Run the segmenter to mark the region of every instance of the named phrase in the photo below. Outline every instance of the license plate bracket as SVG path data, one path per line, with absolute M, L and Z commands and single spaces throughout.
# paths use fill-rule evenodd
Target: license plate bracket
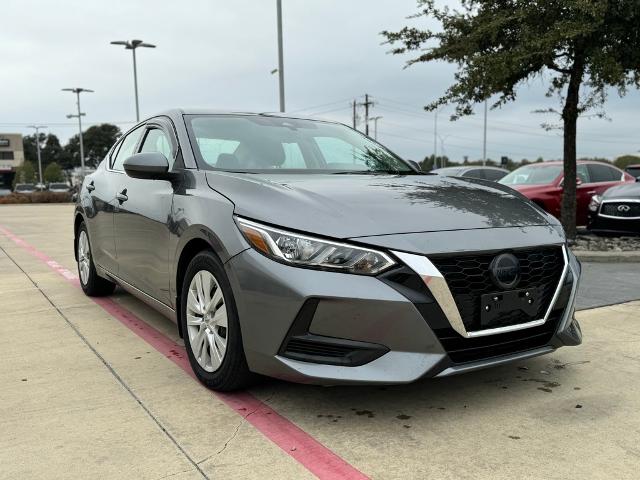
M 523 289 L 486 294 L 481 295 L 480 300 L 480 304 L 481 312 L 480 319 L 482 327 L 490 327 L 499 322 L 500 318 L 503 314 L 519 310 L 531 318 L 527 321 L 535 320 L 541 302 L 542 292 L 542 288 L 528 288 Z

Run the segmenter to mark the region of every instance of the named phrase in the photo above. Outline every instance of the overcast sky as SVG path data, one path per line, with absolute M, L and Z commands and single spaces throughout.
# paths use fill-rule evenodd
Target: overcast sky
M 135 119 L 131 52 L 109 44 L 113 40 L 141 39 L 157 45 L 156 49 L 138 49 L 138 66 L 141 116 L 147 116 L 172 107 L 205 107 L 250 111 L 274 111 L 278 109 L 277 76 L 269 73 L 277 65 L 276 0 L 101 1 L 89 0 L 3 0 L 1 9 L 0 50 L 0 132 L 29 133 L 26 124 L 43 123 L 64 142 L 77 131 L 77 125 L 65 115 L 75 111 L 75 98 L 60 88 L 82 87 L 96 90 L 81 97 L 86 124 L 112 122 L 127 130 Z M 379 32 L 384 29 L 396 29 L 407 24 L 406 16 L 416 12 L 416 0 L 283 0 L 287 111 L 350 123 L 350 101 L 369 93 L 376 102 L 371 115 L 384 117 L 378 123 L 378 139 L 402 156 L 418 160 L 434 151 L 434 113 L 423 113 L 421 106 L 440 95 L 451 82 L 455 67 L 440 62 L 403 69 L 406 58 L 388 55 Z M 540 123 L 555 119 L 531 112 L 536 109 L 557 105 L 556 99 L 545 99 L 545 82 L 539 79 L 521 90 L 517 102 L 489 113 L 488 157 L 497 158 L 504 154 L 516 159 L 561 158 L 562 148 L 560 133 L 541 130 Z M 611 121 L 596 119 L 579 121 L 578 156 L 602 156 L 611 158 L 640 150 L 639 129 L 640 93 L 633 91 L 624 100 L 612 95 L 606 109 Z M 475 116 L 456 122 L 448 121 L 449 106 L 439 116 L 439 145 L 451 159 L 461 161 L 465 155 L 478 160 L 482 154 L 482 106 Z M 425 19 L 411 23 L 425 25 Z

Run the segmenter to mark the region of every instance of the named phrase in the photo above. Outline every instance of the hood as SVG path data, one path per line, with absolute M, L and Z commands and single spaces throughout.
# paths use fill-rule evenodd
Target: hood
M 207 180 L 211 188 L 228 198 L 234 204 L 237 215 L 283 227 L 338 238 L 347 238 L 404 233 L 548 225 L 545 214 L 526 201 L 517 193 L 502 185 L 470 179 L 462 179 L 433 175 L 301 174 L 255 174 L 220 172 L 206 172 Z
M 631 199 L 636 199 L 640 200 L 640 182 L 631 182 L 612 187 L 605 191 L 601 198 L 608 199 L 624 198 Z

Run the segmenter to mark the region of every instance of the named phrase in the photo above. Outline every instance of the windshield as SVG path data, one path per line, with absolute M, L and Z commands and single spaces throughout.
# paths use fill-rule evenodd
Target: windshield
M 33 190 L 35 189 L 35 185 L 31 184 L 17 184 L 15 190 L 18 191 L 28 191 Z
M 201 168 L 241 172 L 260 173 L 292 172 L 297 173 L 391 173 L 412 174 L 416 173 L 409 165 L 384 147 L 356 131 L 342 125 L 319 121 L 284 118 L 261 115 L 203 115 L 199 116 L 187 116 L 187 124 L 197 158 Z
M 50 190 L 51 189 L 67 189 L 68 187 L 66 184 L 62 183 L 53 183 L 49 185 Z
M 562 172 L 562 165 L 549 165 L 547 166 L 524 166 L 517 169 L 499 180 L 499 183 L 507 185 L 525 185 L 548 184 L 552 183 Z

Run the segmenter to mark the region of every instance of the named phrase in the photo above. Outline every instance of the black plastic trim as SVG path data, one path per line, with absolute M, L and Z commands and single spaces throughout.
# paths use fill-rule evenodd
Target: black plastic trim
M 308 332 L 319 303 L 322 299 L 312 298 L 305 301 L 290 328 L 279 350 L 278 355 L 291 359 L 313 363 L 353 367 L 363 365 L 372 361 L 387 353 L 389 349 L 382 345 L 339 338 L 317 335 Z

